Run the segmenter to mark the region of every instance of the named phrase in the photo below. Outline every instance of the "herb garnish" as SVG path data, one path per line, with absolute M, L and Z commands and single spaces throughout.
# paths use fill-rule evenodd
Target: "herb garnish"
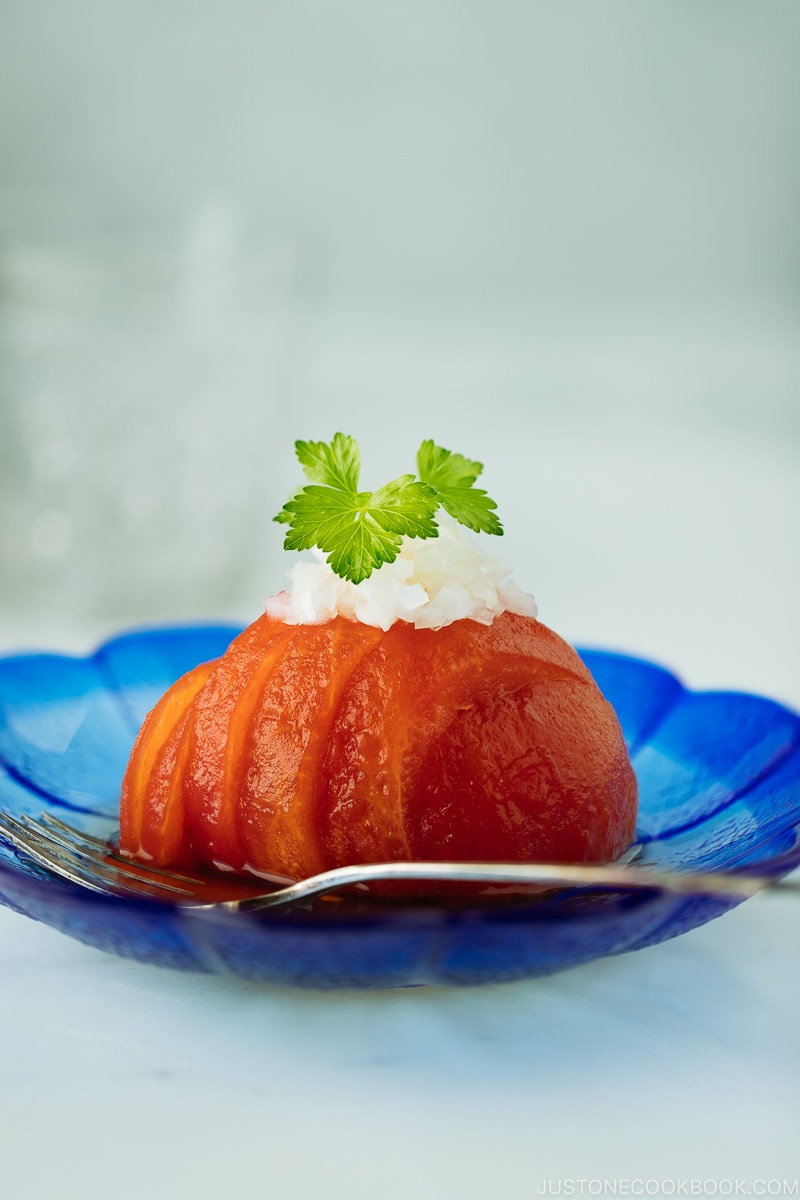
M 397 559 L 404 536 L 424 538 L 438 537 L 438 528 L 434 516 L 439 507 L 470 529 L 498 535 L 504 531 L 495 513 L 496 504 L 483 489 L 473 486 L 483 469 L 482 464 L 449 451 L 426 439 L 417 453 L 418 480 L 413 474 L 403 474 L 374 492 L 359 491 L 360 451 L 355 438 L 337 432 L 330 443 L 298 440 L 295 444 L 296 455 L 311 483 L 298 491 L 273 519 L 289 526 L 283 546 L 293 551 L 319 547 L 336 574 L 355 583 L 368 578 L 374 569 Z

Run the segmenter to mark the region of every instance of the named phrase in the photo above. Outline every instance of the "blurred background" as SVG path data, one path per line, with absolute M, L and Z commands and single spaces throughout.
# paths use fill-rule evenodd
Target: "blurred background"
M 365 487 L 409 469 L 425 436 L 486 463 L 485 486 L 497 499 L 518 583 L 537 594 L 542 618 L 573 641 L 641 652 L 679 669 L 692 684 L 760 689 L 800 704 L 797 525 L 800 502 L 800 7 L 790 0 L 695 3 L 580 0 L 567 4 L 335 0 L 184 2 L 180 0 L 4 0 L 0 13 L 0 632 L 4 645 L 83 645 L 125 624 L 218 617 L 250 620 L 286 578 L 281 528 L 269 521 L 299 478 L 291 442 L 349 431 L 362 442 Z

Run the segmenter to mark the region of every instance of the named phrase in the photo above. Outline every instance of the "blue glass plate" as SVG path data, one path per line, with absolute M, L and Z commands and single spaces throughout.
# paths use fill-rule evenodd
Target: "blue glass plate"
M 0 903 L 102 950 L 186 971 L 227 972 L 254 981 L 313 987 L 392 987 L 419 984 L 478 984 L 546 974 L 603 956 L 635 950 L 675 936 L 719 916 L 736 901 L 679 897 L 656 892 L 563 891 L 514 905 L 358 907 L 345 904 L 284 913 L 235 914 L 193 911 L 166 905 L 103 897 L 74 887 L 37 869 L 0 839 Z M 779 876 L 800 865 L 800 718 L 775 702 L 743 693 L 691 693 L 669 672 L 651 663 L 612 653 L 585 650 L 582 656 L 621 720 L 639 782 L 641 863 L 708 870 L 742 867 Z M 116 827 L 119 787 L 132 743 L 143 717 L 170 684 L 193 665 L 221 654 L 238 629 L 219 626 L 138 631 L 115 637 L 86 659 L 44 653 L 0 658 L 0 810 L 37 815 L 47 809 L 95 831 Z

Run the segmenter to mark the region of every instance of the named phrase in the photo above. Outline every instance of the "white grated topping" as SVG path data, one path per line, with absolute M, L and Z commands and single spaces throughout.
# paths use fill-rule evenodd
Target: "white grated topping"
M 427 539 L 405 538 L 399 557 L 393 563 L 385 564 L 358 585 L 339 578 L 325 561 L 322 552 L 314 551 L 316 562 L 302 561 L 289 570 L 290 589 L 270 598 L 265 605 L 267 614 L 288 624 L 322 624 L 339 615 L 386 631 L 399 619 L 420 628 L 439 629 L 464 618 L 488 625 L 504 611 L 532 617 L 537 615 L 536 601 L 509 578 L 512 569 L 508 561 L 488 555 L 474 536 L 460 524 L 439 518 L 439 537 Z

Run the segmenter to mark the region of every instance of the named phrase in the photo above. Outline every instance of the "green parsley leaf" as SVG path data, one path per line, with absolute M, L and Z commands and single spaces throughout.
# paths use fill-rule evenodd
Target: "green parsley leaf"
M 479 532 L 502 533 L 502 527 L 492 510 L 497 506 L 482 490 L 473 486 L 483 466 L 436 446 L 432 441 L 423 442 L 418 455 L 419 480 L 410 474 L 402 475 L 374 492 L 359 491 L 360 453 L 356 439 L 337 432 L 330 443 L 305 441 L 295 442 L 296 455 L 312 483 L 298 490 L 273 519 L 289 526 L 284 543 L 285 549 L 306 550 L 316 546 L 327 555 L 327 561 L 339 576 L 357 583 L 369 577 L 373 570 L 398 558 L 403 537 L 438 537 L 435 514 L 440 505 L 460 522 Z
M 417 457 L 418 474 L 421 480 L 434 488 L 444 509 L 456 520 L 474 531 L 500 535 L 504 529 L 495 513 L 496 504 L 483 489 L 474 487 L 475 481 L 484 469 L 482 464 L 438 446 L 430 439 L 421 444 Z
M 414 475 L 408 474 L 399 477 L 372 494 L 369 503 L 369 513 L 384 529 L 406 536 L 424 538 L 438 537 L 438 529 L 434 517 L 439 504 L 435 491 L 424 483 L 416 481 Z
M 327 560 L 337 574 L 356 583 L 366 578 L 382 563 L 394 561 L 401 547 L 402 533 L 382 528 L 369 509 L 371 493 L 349 493 L 339 489 L 311 485 L 302 489 L 285 506 L 283 512 L 289 514 L 291 526 L 284 543 L 285 548 L 299 550 L 308 549 L 314 546 L 327 553 Z
M 357 491 L 360 472 L 360 450 L 355 439 L 341 433 L 336 433 L 330 445 L 323 442 L 297 441 L 295 447 L 297 456 L 308 478 L 314 482 L 353 492 Z

